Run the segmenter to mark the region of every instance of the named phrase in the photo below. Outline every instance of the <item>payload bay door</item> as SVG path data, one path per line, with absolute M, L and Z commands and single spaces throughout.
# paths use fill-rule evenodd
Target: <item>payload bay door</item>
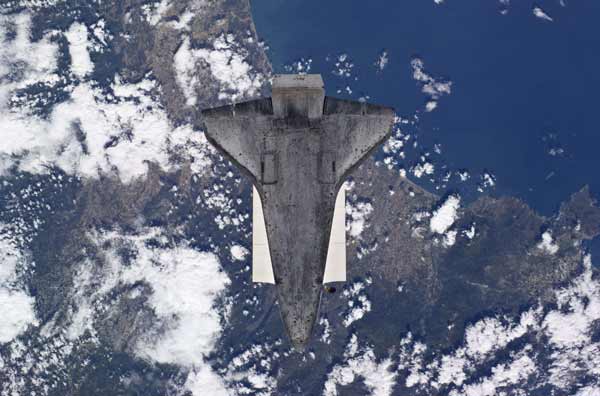
M 346 245 L 345 214 L 345 190 L 342 186 L 337 194 L 328 249 L 323 283 L 338 282 L 342 282 L 346 281 Z M 253 282 L 269 283 L 275 284 L 273 269 L 271 260 L 261 199 L 257 190 L 253 186 L 253 220 L 252 255 L 252 278 Z

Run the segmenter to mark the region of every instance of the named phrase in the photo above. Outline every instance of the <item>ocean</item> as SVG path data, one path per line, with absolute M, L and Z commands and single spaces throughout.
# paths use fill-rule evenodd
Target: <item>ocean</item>
M 482 192 L 497 196 L 507 195 L 519 197 L 541 214 L 552 215 L 571 194 L 588 184 L 596 198 L 600 192 L 600 131 L 597 120 L 597 96 L 600 91 L 600 28 L 600 2 L 589 1 L 571 2 L 563 6 L 559 1 L 515 2 L 506 7 L 496 1 L 466 0 L 447 0 L 438 5 L 432 0 L 391 1 L 305 0 L 251 0 L 257 32 L 269 48 L 268 53 L 276 73 L 302 70 L 323 75 L 328 95 L 358 99 L 393 106 L 399 115 L 410 121 L 408 132 L 417 144 L 406 151 L 406 168 L 410 169 L 424 154 L 435 167 L 434 175 L 418 178 L 409 172 L 409 177 L 418 183 L 441 194 L 454 190 L 469 200 L 477 196 L 482 175 L 488 173 L 495 178 L 495 186 Z M 429 112 L 424 108 L 431 98 L 414 78 L 411 62 L 419 58 L 426 74 L 437 81 L 451 82 L 451 94 L 442 93 L 435 101 L 438 107 Z M 456 172 L 469 172 L 470 182 L 461 181 Z M 535 17 L 533 7 L 540 7 L 547 18 Z M 597 240 L 592 249 L 600 254 L 600 244 Z M 383 53 L 388 62 L 381 68 Z

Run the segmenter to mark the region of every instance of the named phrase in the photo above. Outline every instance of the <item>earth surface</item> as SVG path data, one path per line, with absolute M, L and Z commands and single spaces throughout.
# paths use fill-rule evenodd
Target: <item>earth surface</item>
M 600 395 L 600 286 L 595 261 L 600 230 L 598 133 L 594 115 L 600 63 L 598 22 L 600 3 L 551 0 L 536 2 L 427 0 L 374 2 L 247 0 L 74 1 L 66 0 L 2 0 L 0 4 L 0 395 L 196 395 Z M 306 350 L 292 350 L 285 335 L 272 286 L 251 283 L 251 184 L 205 140 L 200 109 L 268 95 L 273 73 L 322 73 L 328 95 L 395 106 L 397 117 L 391 138 L 345 182 L 348 280 L 323 296 L 319 319 Z

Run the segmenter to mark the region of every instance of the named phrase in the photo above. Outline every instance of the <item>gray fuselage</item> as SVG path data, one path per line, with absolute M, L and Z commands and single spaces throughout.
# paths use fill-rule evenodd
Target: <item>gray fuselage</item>
M 277 76 L 273 88 L 273 97 L 203 111 L 207 138 L 229 159 L 250 177 L 261 197 L 281 315 L 292 344 L 300 348 L 308 342 L 312 328 L 317 318 L 336 195 L 343 182 L 352 169 L 387 137 L 394 119 L 394 110 L 385 107 L 325 97 L 321 86 L 313 81 L 277 81 Z M 280 78 L 299 78 L 284 76 Z

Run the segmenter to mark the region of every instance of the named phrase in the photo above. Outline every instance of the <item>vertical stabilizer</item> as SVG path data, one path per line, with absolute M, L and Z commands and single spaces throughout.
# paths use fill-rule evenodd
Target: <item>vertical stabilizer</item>
M 305 75 L 275 75 L 272 88 L 272 98 L 273 112 L 275 117 L 280 119 L 291 118 L 295 119 L 305 117 L 312 120 L 322 117 L 323 113 L 323 105 L 325 97 L 324 84 L 321 76 L 317 74 L 309 74 Z

